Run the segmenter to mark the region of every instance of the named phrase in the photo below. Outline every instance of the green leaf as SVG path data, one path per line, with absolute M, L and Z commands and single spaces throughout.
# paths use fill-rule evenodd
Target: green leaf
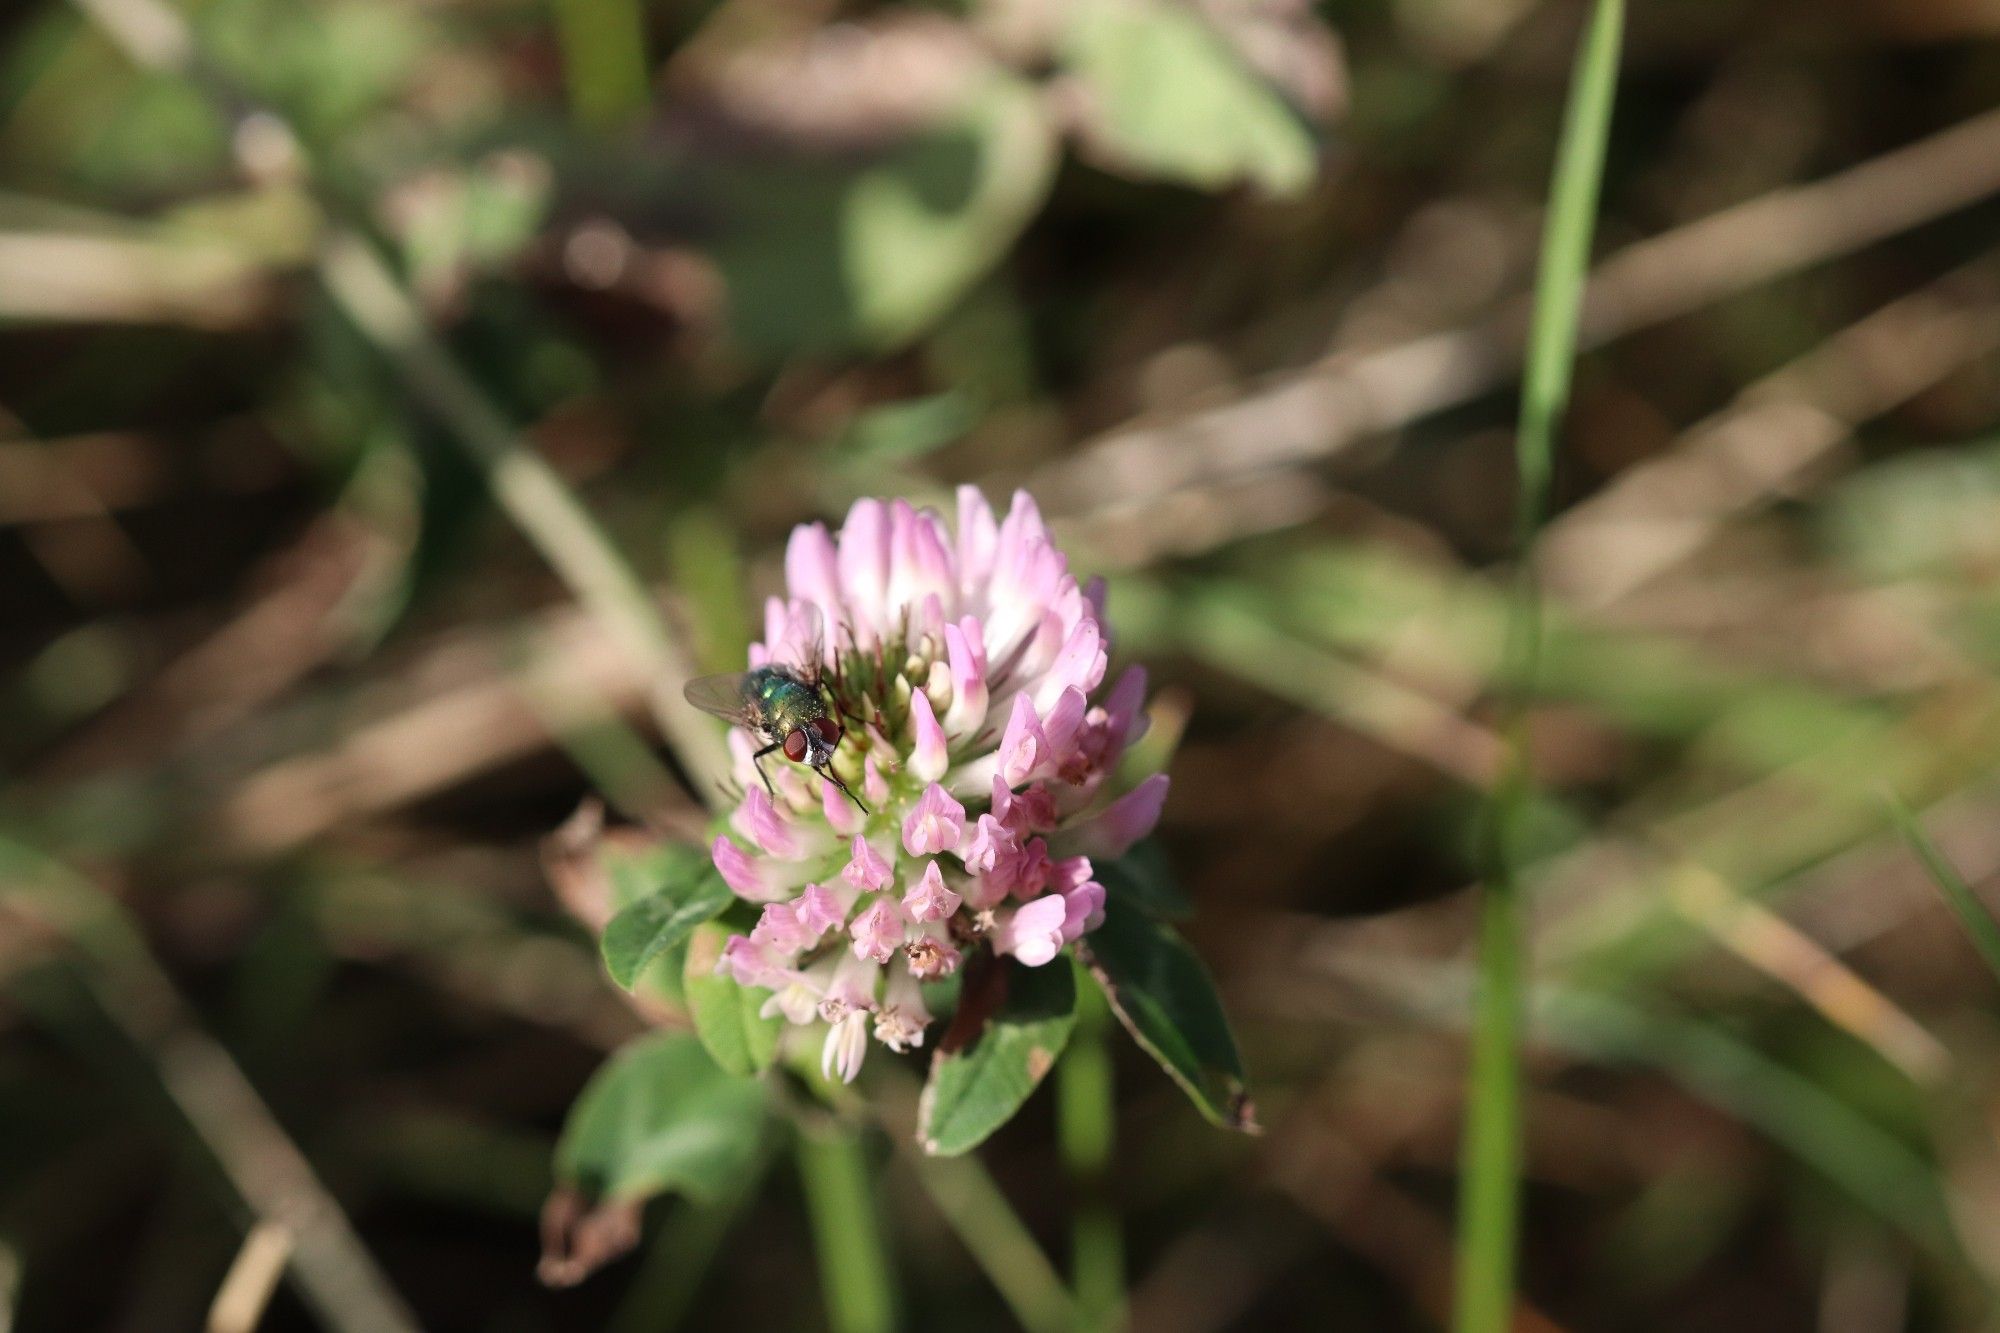
M 610 865 L 615 894 L 623 901 L 631 883 L 620 884 L 620 878 L 663 870 L 668 880 L 646 895 L 630 900 L 604 928 L 600 949 L 613 980 L 629 989 L 650 963 L 686 941 L 695 928 L 715 917 L 734 901 L 734 896 L 705 856 L 696 864 L 684 856 L 659 855 Z
M 682 979 L 684 994 L 699 1040 L 719 1066 L 733 1075 L 748 1076 L 769 1066 L 775 1054 L 784 1019 L 776 1015 L 766 1020 L 758 1015 L 769 991 L 742 986 L 732 978 L 715 974 L 715 966 L 732 931 L 723 925 L 711 923 L 698 926 L 688 938 Z
M 877 462 L 917 458 L 963 437 L 977 423 L 978 413 L 966 395 L 955 390 L 943 393 L 893 402 L 863 411 L 852 419 L 836 446 L 843 454 L 858 460 Z
M 719 219 L 713 253 L 728 286 L 731 329 L 749 349 L 770 353 L 895 347 L 920 334 L 1001 260 L 1047 197 L 1057 160 L 1055 133 L 1038 88 L 993 66 L 968 79 L 963 102 L 938 122 L 857 164 L 851 158 L 822 162 L 741 157 L 698 168 L 702 205 Z
M 727 1196 L 733 1184 L 751 1167 L 761 1129 L 765 1093 L 759 1083 L 718 1070 L 696 1039 L 680 1032 L 640 1038 L 620 1051 L 591 1080 L 571 1110 L 556 1152 L 556 1174 L 594 1199 L 638 1199 L 673 1190 L 710 1202 Z
M 1127 903 L 1153 916 L 1177 920 L 1192 915 L 1192 905 L 1174 877 L 1165 853 L 1155 840 L 1147 839 L 1130 848 L 1126 854 L 1114 861 L 1094 864 L 1094 876 L 1105 888 L 1110 899 Z
M 1060 57 L 1082 90 L 1085 145 L 1131 171 L 1213 190 L 1248 182 L 1273 195 L 1295 195 L 1311 184 L 1317 169 L 1317 147 L 1309 125 L 1281 94 L 1249 68 L 1222 35 L 1191 7 L 1126 0 L 1090 0 L 1074 8 Z
M 939 1048 L 920 1102 L 920 1139 L 928 1154 L 953 1157 L 971 1150 L 1009 1120 L 1038 1086 L 1066 1045 L 1075 1019 L 1076 992 L 1072 970 L 1060 960 L 1039 968 L 1026 968 L 1010 961 L 1001 964 L 1005 996 L 977 1036 L 959 1049 Z
M 1207 1118 L 1225 1127 L 1255 1132 L 1256 1123 L 1238 1050 L 1209 974 L 1199 958 L 1175 930 L 1127 904 L 1108 901 L 1105 922 L 1081 942 L 1079 951 L 1104 990 L 1121 1024 L 1187 1093 Z

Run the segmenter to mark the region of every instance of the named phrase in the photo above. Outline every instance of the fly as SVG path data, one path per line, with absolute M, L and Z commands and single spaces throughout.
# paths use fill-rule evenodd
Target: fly
M 804 655 L 811 665 L 805 668 L 773 663 L 743 673 L 726 673 L 698 678 L 687 683 L 683 694 L 693 706 L 744 728 L 765 743 L 752 757 L 760 778 L 774 797 L 776 792 L 760 761 L 775 750 L 794 763 L 806 763 L 867 814 L 868 808 L 830 768 L 831 760 L 844 735 L 844 728 L 831 716 L 818 678 L 819 658 L 816 646 Z

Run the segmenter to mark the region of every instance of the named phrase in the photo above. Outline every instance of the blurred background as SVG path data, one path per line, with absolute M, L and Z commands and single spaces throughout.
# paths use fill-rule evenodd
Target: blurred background
M 639 1252 L 566 1291 L 538 1284 L 536 1223 L 564 1110 L 607 1053 L 643 1028 L 544 872 L 544 840 L 593 794 L 620 819 L 686 830 L 700 818 L 647 707 L 670 673 L 736 666 L 792 523 L 836 516 L 858 494 L 1034 491 L 1083 571 L 1108 574 L 1119 655 L 1155 672 L 1154 754 L 1175 777 L 1162 833 L 1239 1030 L 1267 1133 L 1251 1140 L 1211 1130 L 1146 1059 L 1119 1045 L 1116 1173 L 1136 1329 L 1435 1328 L 1447 1309 L 1478 807 L 1494 772 L 1519 333 L 1580 3 L 1495 0 L 990 0 L 885 6 L 801 0 L 33 0 L 0 19 L 0 1321 L 22 1329 L 196 1329 L 279 1223 L 308 1230 L 327 1309 L 280 1285 L 263 1328 L 366 1327 L 381 1285 L 437 1330 L 816 1328 L 822 1319 L 797 1177 L 781 1155 L 725 1205 L 654 1204 Z M 1993 0 L 1682 0 L 1632 15 L 1557 510 L 1538 560 L 1551 605 L 1533 743 L 1534 1027 L 1521 1328 L 1962 1330 L 1987 1326 L 2000 1276 L 2000 990 L 1884 817 L 1881 792 L 1900 790 L 1975 888 L 2000 872 L 2000 6 Z M 886 1137 L 879 1180 L 906 1320 L 999 1330 L 1011 1317 Z M 982 1152 L 995 1180 L 1058 1259 L 1070 1206 L 1046 1093 Z M 669 612 L 673 643 L 636 642 L 555 478 L 567 484 Z

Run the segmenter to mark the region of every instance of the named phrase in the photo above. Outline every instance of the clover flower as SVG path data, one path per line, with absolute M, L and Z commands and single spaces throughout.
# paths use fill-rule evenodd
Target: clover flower
M 751 759 L 759 741 L 740 729 L 730 736 L 742 798 L 711 849 L 715 866 L 735 894 L 763 908 L 754 930 L 729 939 L 717 971 L 773 993 L 763 1009 L 797 1024 L 826 1023 L 822 1069 L 851 1082 L 865 1059 L 869 1037 L 899 1052 L 921 1044 L 931 1019 L 919 984 L 946 978 L 982 947 L 1039 968 L 1102 921 L 1105 893 L 1091 859 L 1119 856 L 1157 822 L 1168 779 L 1158 774 L 1113 801 L 1100 790 L 1123 751 L 1143 730 L 1144 670 L 1131 667 L 1093 704 L 1106 675 L 1108 643 L 1101 579 L 1081 587 L 1025 492 L 999 520 L 975 488 L 959 490 L 955 530 L 938 514 L 901 501 L 859 500 L 837 534 L 816 523 L 792 532 L 785 563 L 788 597 L 768 602 L 765 641 L 750 648 L 750 666 L 802 661 L 819 649 L 822 686 L 844 731 L 830 768 L 867 802 L 867 811 L 805 765 L 771 764 L 768 794 Z

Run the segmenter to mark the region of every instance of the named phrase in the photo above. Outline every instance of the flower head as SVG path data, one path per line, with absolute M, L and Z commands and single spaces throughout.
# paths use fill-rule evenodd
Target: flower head
M 850 1081 L 861 1068 L 870 1036 L 897 1051 L 921 1044 L 931 1018 L 918 984 L 952 975 L 968 952 L 985 947 L 1039 967 L 1102 920 L 1104 895 L 1089 858 L 1118 855 L 1156 822 L 1167 780 L 1158 776 L 1118 801 L 1099 800 L 1101 787 L 1143 722 L 1144 672 L 1129 670 L 1093 704 L 1105 677 L 1109 638 L 1100 584 L 1080 587 L 1026 494 L 1001 518 L 972 487 L 960 489 L 955 523 L 902 501 L 859 500 L 837 533 L 815 523 L 794 530 L 786 551 L 787 596 L 766 606 L 766 639 L 751 649 L 751 664 L 808 659 L 815 644 L 828 703 L 846 729 L 828 769 L 868 800 L 865 813 L 807 767 L 771 764 L 773 795 L 762 787 L 743 736 L 734 745 L 742 800 L 711 850 L 718 869 L 737 895 L 765 906 L 755 931 L 729 941 L 718 967 L 741 983 L 773 991 L 765 1012 L 828 1025 L 822 1059 L 828 1073 Z

